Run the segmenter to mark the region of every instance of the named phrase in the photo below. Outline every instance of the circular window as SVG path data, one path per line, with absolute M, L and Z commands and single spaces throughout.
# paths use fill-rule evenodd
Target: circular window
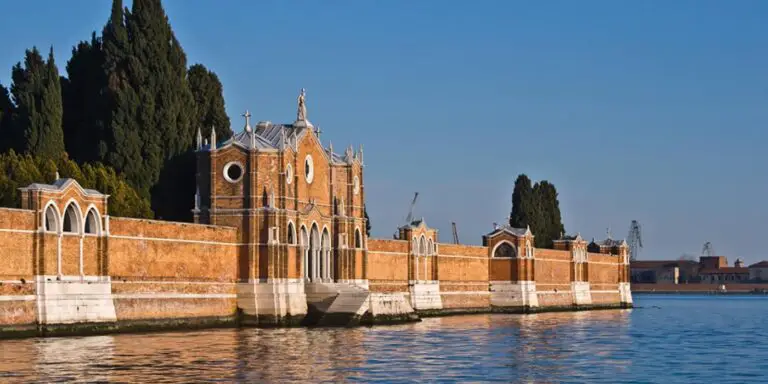
M 353 191 L 356 196 L 359 193 L 360 189 L 360 182 L 358 176 L 355 176 L 354 178 L 353 187 Z
M 307 182 L 310 183 L 312 182 L 314 176 L 314 172 L 313 161 L 311 155 L 307 155 L 305 159 L 305 177 Z
M 241 164 L 235 162 L 231 162 L 225 165 L 223 173 L 224 173 L 224 177 L 228 182 L 233 183 L 239 182 L 243 175 L 243 169 Z
M 287 184 L 291 184 L 293 177 L 293 170 L 291 164 L 288 164 L 286 168 L 286 182 Z

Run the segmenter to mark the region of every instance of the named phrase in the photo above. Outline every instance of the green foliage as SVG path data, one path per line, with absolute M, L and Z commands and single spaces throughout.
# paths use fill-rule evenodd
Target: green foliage
M 364 215 L 366 222 L 366 236 L 369 237 L 370 237 L 371 226 L 371 222 L 367 212 L 367 209 L 364 205 Z
M 0 153 L 4 152 L 13 147 L 14 141 L 12 135 L 11 120 L 15 108 L 10 98 L 9 90 L 0 83 L 0 137 L 3 137 L 0 141 Z
M 82 41 L 72 49 L 72 56 L 66 67 L 68 77 L 59 77 L 51 52 L 46 62 L 35 48 L 26 53 L 23 68 L 20 62 L 12 70 L 11 98 L 4 87 L 0 86 L 0 154 L 13 148 L 17 153 L 30 154 L 36 159 L 58 159 L 67 156 L 75 161 L 55 162 L 36 168 L 38 172 L 55 173 L 57 167 L 62 176 L 69 175 L 103 187 L 93 187 L 111 195 L 111 213 L 130 212 L 132 216 L 146 216 L 142 209 L 150 199 L 156 215 L 169 220 L 190 220 L 194 202 L 196 165 L 191 150 L 199 127 L 207 137 L 211 126 L 215 126 L 218 139 L 226 139 L 232 136 L 229 119 L 225 112 L 222 86 L 216 74 L 198 63 L 187 70 L 186 56 L 172 30 L 160 0 L 133 0 L 130 11 L 121 0 L 113 0 L 111 14 L 99 37 L 94 31 L 89 41 Z M 14 185 L 41 181 L 31 167 L 29 171 L 4 176 L 8 204 L 16 204 Z M 127 198 L 124 209 L 117 200 L 120 193 Z M 28 163 L 18 159 L 17 163 L 29 168 Z
M 72 178 L 85 188 L 94 189 L 106 194 L 110 195 L 108 210 L 110 215 L 126 217 L 149 218 L 153 217 L 148 200 L 140 197 L 138 193 L 119 177 L 113 169 L 100 164 L 86 164 L 81 167 L 65 157 L 61 157 L 56 160 L 50 158 L 34 157 L 28 154 L 20 155 L 13 150 L 0 155 L 0 206 L 18 208 L 20 201 L 20 192 L 18 188 L 25 187 L 33 183 L 53 183 L 57 170 L 62 178 Z
M 192 120 L 195 127 L 200 127 L 202 132 L 203 137 L 210 137 L 211 126 L 216 128 L 216 136 L 218 140 L 225 140 L 231 137 L 233 133 L 230 127 L 230 120 L 226 113 L 222 86 L 217 75 L 213 72 L 209 71 L 201 64 L 195 64 L 190 67 L 188 73 L 188 81 L 196 106 L 194 116 Z
M 64 110 L 63 131 L 64 131 L 66 148 L 70 157 L 79 162 L 93 162 L 102 159 L 106 156 L 107 148 L 105 125 L 106 100 L 101 94 L 102 89 L 106 86 L 106 75 L 103 70 L 104 60 L 101 39 L 93 33 L 90 41 L 82 41 L 72 49 L 72 56 L 66 66 L 68 78 L 62 78 L 62 90 Z
M 541 181 L 532 186 L 531 181 L 525 174 L 520 174 L 516 180 L 512 198 L 513 205 L 509 223 L 512 227 L 523 228 L 529 226 L 535 237 L 535 246 L 543 248 L 553 248 L 553 240 L 560 238 L 564 232 L 556 187 L 547 181 Z
M 11 92 L 16 106 L 12 124 L 12 137 L 13 143 L 11 147 L 23 153 L 31 153 L 41 157 L 58 158 L 64 154 L 64 135 L 62 129 L 63 108 L 62 104 L 60 80 L 51 47 L 47 61 L 43 60 L 38 50 L 34 48 L 25 52 L 24 67 L 18 62 L 12 69 L 12 81 Z

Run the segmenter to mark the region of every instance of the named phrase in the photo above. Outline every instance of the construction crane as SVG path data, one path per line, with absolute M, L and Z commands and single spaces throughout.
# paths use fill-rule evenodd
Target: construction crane
M 637 220 L 632 220 L 630 226 L 628 238 L 628 241 L 630 249 L 630 260 L 637 260 L 639 257 L 639 253 L 643 246 L 642 241 L 642 237 L 641 226 Z
M 705 256 L 715 256 L 715 253 L 713 248 L 711 242 L 708 241 L 704 243 L 702 251 L 702 255 Z
M 453 238 L 454 244 L 459 244 L 459 240 L 457 230 L 456 224 L 457 223 L 453 222 L 452 223 Z
M 412 202 L 411 202 L 408 214 L 406 217 L 406 224 L 411 224 L 413 220 L 413 210 L 417 200 L 419 193 L 420 192 L 415 192 Z

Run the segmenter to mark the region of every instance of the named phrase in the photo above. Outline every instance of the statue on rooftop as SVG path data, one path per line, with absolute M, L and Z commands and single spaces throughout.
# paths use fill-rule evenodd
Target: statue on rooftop
M 298 102 L 297 121 L 306 121 L 307 119 L 307 112 L 305 102 L 305 89 L 303 88 L 302 87 L 300 95 L 298 97 Z

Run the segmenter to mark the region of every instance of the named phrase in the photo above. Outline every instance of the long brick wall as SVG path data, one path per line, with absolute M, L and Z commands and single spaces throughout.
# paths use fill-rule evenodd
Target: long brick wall
M 236 285 L 238 273 L 238 232 L 235 228 L 193 224 L 119 218 L 111 218 L 110 223 L 108 269 L 112 282 L 116 314 L 119 320 L 130 320 L 170 318 L 229 317 L 236 313 Z
M 257 298 L 271 288 L 269 277 L 290 282 L 289 291 L 265 293 L 278 309 L 283 306 L 302 307 L 294 300 L 305 300 L 300 252 L 302 244 L 270 243 L 247 243 L 240 228 L 101 216 L 98 223 L 99 231 L 93 233 L 47 230 L 44 212 L 31 209 L 0 209 L 0 334 L 9 329 L 39 329 L 37 325 L 61 322 L 89 322 L 91 317 L 123 324 L 154 322 L 235 322 L 243 293 L 255 298 L 254 310 L 264 303 Z M 407 311 L 407 301 L 420 313 L 491 310 L 495 307 L 534 308 L 559 308 L 579 305 L 616 306 L 632 302 L 622 292 L 626 269 L 621 256 L 588 252 L 583 261 L 578 261 L 575 250 L 525 249 L 525 240 L 517 239 L 518 254 L 512 257 L 497 257 L 492 254 L 499 242 L 486 246 L 434 243 L 435 233 L 421 227 L 416 235 L 429 239 L 426 248 L 407 240 L 367 239 L 364 248 L 346 248 L 344 262 L 336 267 L 353 278 L 328 291 L 314 289 L 312 294 L 318 297 L 334 290 L 358 297 L 362 292 L 341 287 L 345 284 L 361 284 L 378 300 L 377 307 L 397 304 L 400 312 Z M 258 263 L 271 267 L 261 269 L 266 275 L 248 277 L 247 268 Z M 57 209 L 64 211 L 71 205 L 59 198 Z M 350 305 L 366 301 L 350 298 L 343 302 Z M 77 292 L 69 302 L 59 301 L 72 292 Z M 97 298 L 90 304 L 80 304 L 85 297 Z

